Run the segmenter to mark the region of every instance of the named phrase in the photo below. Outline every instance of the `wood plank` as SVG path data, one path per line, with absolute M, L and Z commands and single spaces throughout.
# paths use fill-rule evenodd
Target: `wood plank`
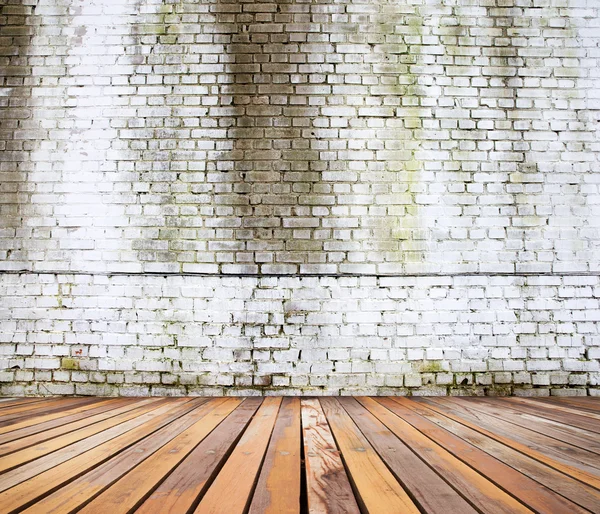
M 95 512 L 131 512 L 179 462 L 192 450 L 195 445 L 241 403 L 242 399 L 215 398 L 199 406 L 135 445 L 37 503 L 25 511 L 29 514 L 45 514 L 77 511 L 88 514 Z
M 40 397 L 34 398 L 0 398 L 0 412 L 2 412 L 5 408 L 10 407 L 16 407 L 14 406 L 29 404 L 39 402 L 46 400 L 46 398 Z
M 27 469 L 29 464 L 15 470 L 17 477 L 10 477 L 10 481 L 5 480 L 12 471 L 3 476 L 2 486 L 5 490 L 0 495 L 0 513 L 9 512 L 26 507 L 57 488 L 75 478 L 87 472 L 133 444 L 180 417 L 197 406 L 198 402 L 187 400 L 186 401 L 170 402 L 163 407 L 142 415 L 134 421 L 138 423 L 134 429 L 130 425 L 127 431 L 116 437 L 111 433 L 112 439 L 102 444 L 98 444 L 99 440 L 94 441 L 94 447 L 83 453 L 79 447 L 75 450 L 68 448 L 50 455 L 40 461 L 44 460 L 43 472 Z M 28 475 L 24 482 L 22 470 L 26 470 Z M 38 461 L 31 463 L 35 465 Z M 16 481 L 17 485 L 12 486 Z
M 204 514 L 243 514 L 249 505 L 250 499 L 275 422 L 282 398 L 270 397 L 266 398 L 229 458 L 194 512 Z
M 511 402 L 515 410 L 531 413 L 537 417 L 552 420 L 566 427 L 576 427 L 584 431 L 591 432 L 596 438 L 600 433 L 600 423 L 585 416 L 575 413 L 569 413 L 557 411 L 540 404 L 532 405 L 528 403 L 520 402 Z
M 424 435 L 418 430 L 395 414 L 387 406 L 394 408 L 397 404 L 390 398 L 380 398 L 374 399 L 360 397 L 356 399 L 362 404 L 408 446 L 439 475 L 441 476 L 473 506 L 484 514 L 515 513 L 528 513 L 532 511 L 480 474 Z
M 158 398 L 149 398 L 146 400 L 133 402 L 129 401 L 121 402 L 111 402 L 102 408 L 100 413 L 87 417 L 87 412 L 76 415 L 83 418 L 78 421 L 24 437 L 3 444 L 0 448 L 0 458 L 10 454 L 49 441 L 42 446 L 44 454 L 50 453 L 49 448 L 57 449 L 56 442 L 62 439 L 55 439 L 63 436 L 62 441 L 68 441 L 69 445 L 93 434 L 96 427 L 92 428 L 95 424 L 105 420 L 115 419 L 119 415 L 127 413 L 158 402 Z M 90 432 L 81 437 L 82 432 L 77 431 L 90 428 Z M 109 420 L 108 424 L 98 430 L 99 431 L 112 427 Z M 42 453 L 35 452 L 35 458 L 42 456 Z M 138 415 L 140 411 L 136 411 L 132 418 Z M 13 435 L 13 431 L 5 436 Z M 32 427 L 28 427 L 22 430 L 27 430 Z M 122 422 L 127 420 L 120 418 Z M 71 440 L 69 434 L 73 434 Z
M 600 412 L 595 412 L 564 403 L 559 403 L 548 401 L 548 398 L 532 398 L 527 404 L 533 405 L 540 404 L 547 408 L 565 413 L 570 413 L 582 415 L 586 417 L 600 421 Z M 509 398 L 503 398 L 503 400 L 526 400 L 522 398 L 511 397 Z
M 44 398 L 39 401 L 31 402 L 25 402 L 14 405 L 10 405 L 4 406 L 0 412 L 0 421 L 2 421 L 3 417 L 10 414 L 22 412 L 26 412 L 37 409 L 42 409 L 48 406 L 55 404 L 61 400 L 63 400 L 66 398 L 58 397 L 52 397 L 50 398 Z
M 282 402 L 252 501 L 249 512 L 251 514 L 299 514 L 300 510 L 301 462 L 300 400 L 296 398 L 284 398 Z
M 585 409 L 594 412 L 600 412 L 600 397 L 560 397 L 562 398 L 554 397 L 549 397 L 545 400 L 558 403 L 559 404 L 565 404 L 571 406 L 575 406 L 579 409 Z
M 69 412 L 87 405 L 93 406 L 97 404 L 98 400 L 89 398 L 82 401 L 66 403 L 60 405 L 54 404 L 52 409 L 42 409 L 25 413 L 7 416 L 8 419 L 0 424 L 0 434 L 8 433 L 16 429 L 15 427 L 32 426 L 47 419 L 47 416 L 64 416 L 65 412 Z
M 262 398 L 246 398 L 242 404 L 219 425 L 218 430 L 214 430 L 207 438 L 202 441 L 150 496 L 136 511 L 136 514 L 154 514 L 158 512 L 165 514 L 177 514 L 187 512 L 195 508 L 222 466 L 229 454 L 262 402 Z
M 302 428 L 305 459 L 308 509 L 311 514 L 360 514 L 360 510 L 354 496 L 351 485 L 332 434 L 321 406 L 317 399 L 301 399 Z
M 127 409 L 122 413 L 108 419 L 56 437 L 52 439 L 23 449 L 2 457 L 0 457 L 0 473 L 17 467 L 66 447 L 73 445 L 79 441 L 90 442 L 92 436 L 99 434 L 102 441 L 106 440 L 103 436 L 107 434 L 106 430 L 116 427 L 116 433 L 120 431 L 118 425 L 125 426 L 127 421 L 134 420 L 141 415 L 154 409 L 160 407 L 161 403 L 150 399 L 144 402 L 139 402 L 137 407 L 133 410 Z
M 527 448 L 535 450 L 558 462 L 590 474 L 595 477 L 598 475 L 600 463 L 597 455 L 582 449 L 571 446 L 546 435 L 526 429 L 497 417 L 492 416 L 466 401 L 458 401 L 454 398 L 447 398 L 446 401 L 440 403 L 439 399 L 431 398 L 432 402 L 440 404 L 444 406 L 449 405 L 458 410 L 458 415 L 492 431 Z
M 47 403 L 38 403 L 22 407 L 15 407 L 14 413 L 11 408 L 9 413 L 4 413 L 0 418 L 0 427 L 5 428 L 15 423 L 19 420 L 31 419 L 51 413 L 58 412 L 71 408 L 73 408 L 87 404 L 96 402 L 97 400 L 93 398 L 77 398 L 65 399 L 61 398 Z
M 425 418 L 505 463 L 518 471 L 586 509 L 592 512 L 600 512 L 600 492 L 560 472 L 514 450 L 482 434 L 432 410 L 425 404 L 421 402 L 413 402 L 415 411 Z
M 49 414 L 47 420 L 39 423 L 31 420 L 16 424 L 14 429 L 0 435 L 0 444 L 4 444 L 42 432 L 50 431 L 56 427 L 69 424 L 70 422 L 91 417 L 97 413 L 104 412 L 120 407 L 122 405 L 132 404 L 134 401 L 125 399 L 114 402 L 114 398 L 106 401 L 93 404 L 85 405 L 72 411 L 63 413 Z M 68 427 L 65 427 L 65 431 L 68 431 Z
M 575 428 L 569 430 L 569 427 L 561 423 L 534 415 L 535 411 L 523 410 L 516 408 L 512 408 L 512 404 L 507 402 L 470 402 L 470 406 L 476 410 L 514 424 L 532 431 L 537 432 L 589 452 L 600 454 L 600 437 L 594 437 L 594 434 Z
M 350 417 L 335 398 L 322 398 L 320 401 L 338 446 L 360 504 L 364 511 L 370 513 L 393 512 L 401 512 L 418 514 L 419 510 L 399 483 L 394 477 Z
M 410 491 L 411 496 L 421 509 L 429 514 L 446 514 L 451 513 L 474 514 L 478 512 L 447 483 L 418 457 L 395 435 L 361 404 L 355 398 L 343 397 L 338 400 L 401 484 L 405 490 Z
M 65 425 L 63 429 L 65 432 L 69 431 L 68 426 L 75 421 L 82 420 L 100 413 L 114 410 L 122 406 L 132 404 L 136 401 L 124 398 L 117 401 L 114 397 L 104 402 L 100 402 L 95 406 L 86 406 L 81 409 L 76 409 L 76 413 L 70 414 L 43 422 L 38 424 L 22 427 L 0 435 L 0 445 L 5 445 L 13 441 L 16 443 L 26 438 L 37 435 L 43 438 L 43 432 L 50 432 L 55 429 L 59 429 Z
M 502 429 L 498 429 L 494 423 L 489 423 L 484 416 L 473 415 L 461 405 L 449 402 L 437 402 L 434 397 L 429 398 L 420 398 L 419 401 L 425 402 L 431 409 L 483 434 L 501 443 L 580 481 L 600 490 L 600 478 L 595 475 L 593 471 L 589 472 L 570 465 L 547 455 L 529 443 L 523 443 L 514 439 L 515 429 L 504 436 Z M 550 451 L 544 448 L 545 453 Z
M 415 402 L 405 398 L 393 398 L 397 406 L 393 408 L 393 412 L 409 423 L 415 428 L 481 474 L 536 512 L 542 512 L 584 514 L 586 510 L 557 494 L 541 484 L 517 471 L 510 466 L 447 431 L 419 414 L 419 409 Z

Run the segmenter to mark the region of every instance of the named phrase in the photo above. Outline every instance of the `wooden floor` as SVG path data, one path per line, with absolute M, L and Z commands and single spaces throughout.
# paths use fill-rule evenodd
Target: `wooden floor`
M 441 513 L 600 513 L 600 399 L 584 398 L 539 399 L 346 397 L 311 399 L 285 398 L 156 398 L 114 399 L 92 398 L 0 399 L 0 512 L 59 513 L 234 513 Z

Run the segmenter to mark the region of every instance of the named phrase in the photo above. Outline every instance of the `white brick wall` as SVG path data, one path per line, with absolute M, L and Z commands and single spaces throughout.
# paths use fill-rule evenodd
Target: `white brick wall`
M 0 394 L 61 394 L 65 391 L 86 394 L 249 394 L 261 391 L 265 394 L 445 394 L 449 392 L 500 394 L 596 394 L 600 389 L 600 278 L 589 276 L 543 277 L 539 276 L 371 277 L 277 277 L 118 276 L 35 274 L 3 274 L 0 279 L 1 369 Z
M 503 389 L 598 391 L 598 277 L 600 273 L 600 3 L 596 0 L 341 0 L 336 2 L 222 0 L 5 0 L 0 2 L 0 274 L 0 305 L 4 392 L 152 393 L 277 391 L 332 392 L 446 391 L 450 387 Z

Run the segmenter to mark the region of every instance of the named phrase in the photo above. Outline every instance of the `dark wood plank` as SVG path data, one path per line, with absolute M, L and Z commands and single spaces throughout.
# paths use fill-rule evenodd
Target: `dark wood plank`
M 322 398 L 320 401 L 335 439 L 340 450 L 360 505 L 367 513 L 400 512 L 418 514 L 419 510 L 398 481 L 395 478 L 347 413 L 335 398 Z
M 600 512 L 600 492 L 556 470 L 518 452 L 476 431 L 434 411 L 422 402 L 414 402 L 414 410 L 419 414 L 432 422 L 489 454 L 527 476 L 577 504 L 593 512 Z
M 507 431 L 494 420 L 490 421 L 486 416 L 474 414 L 462 404 L 448 401 L 440 402 L 432 398 L 420 398 L 419 401 L 425 402 L 430 408 L 501 443 L 578 480 L 600 490 L 600 479 L 595 473 L 595 469 L 590 471 L 571 465 L 568 459 L 561 459 L 561 454 L 547 447 L 528 441 L 524 443 L 518 440 L 516 434 L 519 428 L 510 424 Z
M 301 410 L 303 439 L 305 458 L 308 509 L 311 514 L 360 514 L 360 510 L 354 496 L 351 485 L 332 434 L 321 406 L 317 399 L 301 399 Z
M 466 464 L 484 476 L 536 512 L 569 513 L 585 514 L 586 510 L 582 508 L 514 469 L 508 465 L 481 450 L 420 415 L 418 406 L 415 402 L 405 398 L 394 399 L 397 406 L 393 408 L 393 412 Z
M 278 513 L 299 514 L 300 510 L 301 467 L 300 400 L 296 398 L 284 398 L 282 402 L 269 444 L 259 478 L 252 500 L 249 512 L 251 514 L 274 514 Z
M 115 427 L 121 430 L 120 435 L 116 436 L 116 431 L 110 435 L 111 439 L 101 444 L 101 440 L 91 438 L 85 442 L 90 449 L 82 451 L 80 443 L 72 445 L 75 449 L 67 448 L 41 459 L 43 466 L 38 466 L 44 472 L 39 472 L 35 467 L 39 461 L 34 461 L 31 468 L 26 465 L 15 470 L 17 476 L 10 477 L 10 481 L 6 480 L 8 473 L 3 476 L 2 486 L 5 490 L 0 495 L 0 513 L 8 512 L 28 506 L 69 481 L 87 472 L 133 444 L 185 414 L 196 407 L 199 403 L 188 400 L 179 402 L 171 401 L 160 408 L 142 415 L 129 423 L 135 422 L 138 424 L 128 426 L 123 434 L 123 426 Z
M 70 512 L 74 510 L 88 514 L 98 512 L 130 512 L 147 497 L 160 481 L 216 426 L 241 403 L 242 399 L 224 398 L 217 398 L 204 403 L 127 450 L 121 455 L 108 461 L 26 510 L 28 514 L 45 514 Z
M 219 425 L 218 429 L 213 431 L 207 438 L 202 441 L 150 496 L 136 511 L 136 514 L 177 514 L 187 512 L 195 508 L 210 484 L 221 468 L 229 454 L 262 402 L 262 398 L 246 398 L 242 404 Z
M 250 499 L 277 416 L 278 411 L 281 404 L 281 398 L 270 397 L 266 398 L 229 458 L 194 512 L 204 514 L 219 514 L 227 512 L 229 514 L 243 514 L 249 505 Z
M 478 512 L 455 490 L 419 458 L 395 435 L 362 405 L 356 399 L 343 397 L 339 401 L 365 436 L 405 489 L 410 492 L 411 496 L 423 511 L 429 514 L 440 514 L 457 513 L 466 514 Z
M 394 408 L 398 405 L 390 398 L 356 398 L 363 405 L 410 448 L 439 475 L 441 476 L 479 511 L 486 514 L 530 513 L 530 510 L 489 480 L 458 459 L 386 407 Z

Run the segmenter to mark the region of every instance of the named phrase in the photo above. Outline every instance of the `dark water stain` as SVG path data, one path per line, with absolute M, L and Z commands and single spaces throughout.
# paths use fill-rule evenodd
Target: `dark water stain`
M 36 127 L 32 119 L 32 87 L 40 80 L 32 78 L 32 68 L 29 59 L 32 42 L 39 19 L 33 15 L 34 5 L 23 5 L 17 1 L 9 1 L 0 6 L 0 36 L 4 41 L 4 53 L 0 62 L 0 259 L 0 269 L 29 269 L 31 265 L 29 259 L 27 241 L 31 240 L 36 229 L 26 220 L 34 214 L 31 204 L 31 197 L 36 185 L 28 181 L 30 173 L 35 171 L 30 156 L 39 146 L 40 139 L 36 134 Z
M 215 181 L 215 224 L 226 223 L 231 227 L 238 250 L 248 257 L 247 272 L 268 269 L 284 272 L 298 271 L 298 262 L 324 264 L 323 241 L 314 238 L 314 233 L 321 225 L 321 218 L 333 202 L 332 186 L 321 183 L 321 173 L 325 168 L 314 145 L 313 119 L 318 116 L 318 108 L 308 106 L 311 91 L 308 82 L 307 55 L 299 52 L 300 43 L 287 28 L 294 20 L 292 3 L 281 1 L 263 5 L 221 0 L 216 4 L 217 30 L 215 42 L 223 45 L 224 51 L 218 58 L 225 68 L 219 76 L 219 105 L 214 110 L 218 127 L 226 131 L 225 150 L 219 153 L 217 161 L 208 165 L 215 168 L 208 178 Z

